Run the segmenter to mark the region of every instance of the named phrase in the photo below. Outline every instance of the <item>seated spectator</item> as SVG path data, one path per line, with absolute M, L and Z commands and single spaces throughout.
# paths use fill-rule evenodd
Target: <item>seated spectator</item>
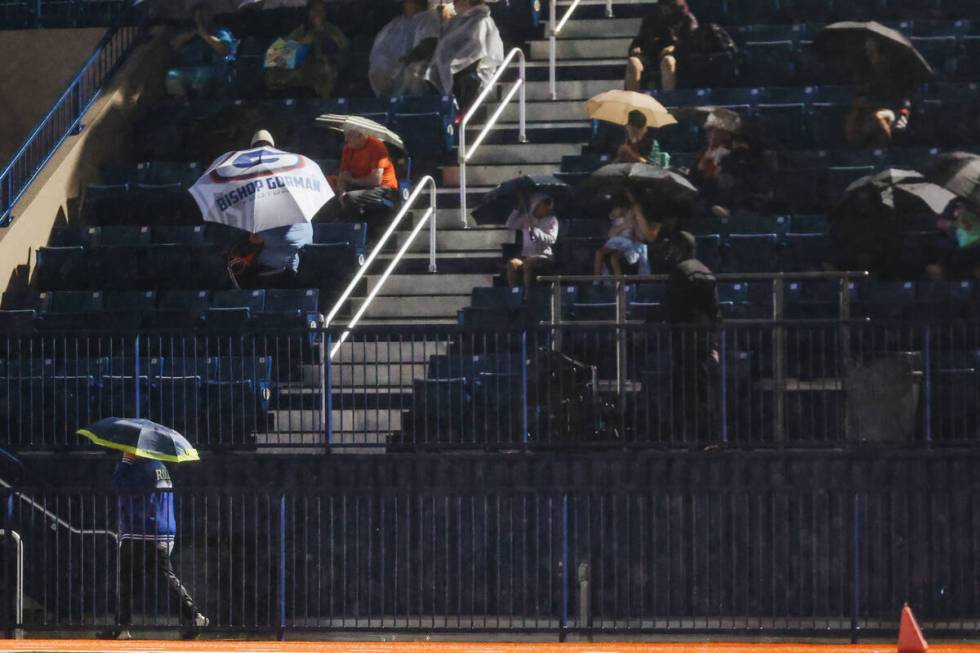
M 603 274 L 607 268 L 616 276 L 621 276 L 623 272 L 623 261 L 632 266 L 637 265 L 640 274 L 649 274 L 649 267 L 647 256 L 647 247 L 638 237 L 635 233 L 635 219 L 625 199 L 614 207 L 609 216 L 611 226 L 608 232 L 608 239 L 605 243 L 595 254 L 593 275 L 599 276 Z
M 910 98 L 915 81 L 902 70 L 900 65 L 883 54 L 877 40 L 870 38 L 865 43 L 866 60 L 855 62 L 855 78 L 859 85 L 852 104 L 852 108 L 846 119 L 845 134 L 848 143 L 855 147 L 889 146 L 895 131 L 905 130 L 908 126 L 911 105 Z
M 690 36 L 698 27 L 697 20 L 688 7 L 686 0 L 662 0 L 643 19 L 639 33 L 630 44 L 625 79 L 625 90 L 637 91 L 650 86 L 654 75 L 659 71 L 661 90 L 671 90 L 676 89 L 677 51 L 682 42 Z
M 394 95 L 424 95 L 433 88 L 425 79 L 426 72 L 446 24 L 456 16 L 454 4 L 443 0 L 429 0 L 429 10 L 417 17 L 417 24 L 412 49 L 398 60 L 402 67 Z
M 953 202 L 950 209 L 951 219 L 940 218 L 937 226 L 942 230 L 955 235 L 955 243 L 951 243 L 940 262 L 931 264 L 927 267 L 928 276 L 934 280 L 973 277 L 980 281 L 980 208 L 963 200 L 959 199 Z
M 666 152 L 662 152 L 652 130 L 648 127 L 646 117 L 641 111 L 630 111 L 628 118 L 628 122 L 625 128 L 625 140 L 618 148 L 613 162 L 620 163 L 648 163 L 662 167 L 669 166 L 669 156 Z
M 427 0 L 403 0 L 403 13 L 390 21 L 376 36 L 370 53 L 369 64 L 369 81 L 374 92 L 378 97 L 398 95 L 397 90 L 401 85 L 406 62 L 417 45 L 416 34 L 419 30 L 435 21 L 437 30 L 433 37 L 438 39 L 438 15 L 428 12 Z M 435 41 L 429 54 L 434 50 Z
M 305 58 L 299 66 L 294 68 L 279 67 L 265 68 L 265 83 L 268 89 L 275 91 L 302 88 L 308 89 L 313 95 L 323 98 L 330 97 L 337 78 L 342 56 L 349 46 L 349 41 L 341 30 L 327 21 L 327 12 L 324 0 L 310 0 L 307 6 L 307 15 L 305 23 L 292 31 L 285 39 L 307 48 Z
M 216 92 L 228 82 L 237 51 L 238 42 L 228 29 L 214 25 L 210 6 L 205 2 L 195 6 L 193 10 L 194 29 L 178 34 L 169 42 L 177 57 L 177 65 L 166 72 L 165 84 L 167 91 L 170 95 L 184 99 L 189 96 L 206 97 Z
M 398 179 L 386 146 L 380 139 L 349 127 L 344 133 L 345 143 L 342 153 L 338 176 L 328 178 L 337 196 L 328 202 L 317 217 L 316 221 L 328 222 L 345 221 L 360 221 L 376 222 L 385 218 L 399 203 Z
M 769 164 L 765 157 L 763 148 L 750 140 L 741 129 L 733 129 L 710 116 L 705 124 L 706 144 L 697 156 L 697 162 L 689 176 L 693 184 L 699 188 L 702 199 L 716 217 L 727 219 L 735 209 L 764 205 L 771 190 L 771 181 L 769 175 Z
M 518 201 L 518 206 L 513 210 L 506 223 L 508 229 L 521 231 L 523 237 L 521 258 L 513 258 L 507 263 L 506 274 L 509 287 L 516 288 L 522 279 L 526 296 L 539 275 L 546 273 L 552 268 L 554 255 L 552 247 L 558 239 L 559 223 L 553 212 L 553 201 L 549 196 L 540 193 L 531 196 L 529 202 L 522 196 Z
M 498 29 L 484 0 L 456 0 L 455 5 L 458 15 L 449 21 L 439 40 L 425 76 L 426 80 L 442 95 L 454 95 L 460 108 L 464 112 L 471 106 L 504 59 L 504 48 Z

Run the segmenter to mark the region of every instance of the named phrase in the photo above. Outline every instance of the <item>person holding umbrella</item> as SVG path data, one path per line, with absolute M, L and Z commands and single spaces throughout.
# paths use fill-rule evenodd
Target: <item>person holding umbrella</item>
M 398 181 L 395 169 L 387 148 L 381 137 L 400 139 L 385 128 L 372 121 L 354 116 L 321 116 L 318 121 L 331 126 L 338 125 L 343 131 L 345 144 L 342 153 L 338 175 L 329 179 L 336 195 L 316 218 L 317 222 L 359 221 L 367 219 L 370 223 L 385 219 L 399 203 Z M 328 119 L 338 119 L 331 124 Z
M 508 286 L 512 288 L 517 287 L 522 280 L 526 298 L 538 276 L 547 272 L 553 265 L 553 246 L 557 241 L 559 230 L 558 220 L 553 211 L 554 203 L 551 197 L 543 193 L 535 193 L 528 199 L 523 194 L 519 197 L 517 206 L 508 218 L 506 228 L 522 232 L 523 237 L 521 258 L 512 258 L 507 264 L 506 271 Z
M 964 152 L 953 152 L 940 155 L 932 164 L 928 176 L 931 181 L 940 185 L 956 197 L 949 205 L 948 218 L 941 218 L 937 226 L 942 230 L 955 235 L 955 241 L 942 260 L 929 265 L 926 269 L 931 279 L 972 276 L 980 280 L 980 155 Z
M 667 109 L 656 100 L 648 95 L 627 91 L 612 90 L 597 95 L 589 99 L 584 106 L 586 113 L 595 120 L 624 126 L 623 140 L 616 143 L 615 147 L 614 163 L 648 163 L 666 168 L 671 160 L 666 152 L 661 152 L 653 130 L 676 124 L 676 120 Z M 594 149 L 607 150 L 605 143 L 594 144 Z
M 850 112 L 845 121 L 845 135 L 849 144 L 855 147 L 870 147 L 890 144 L 894 133 L 907 128 L 911 110 L 910 98 L 917 85 L 929 80 L 935 75 L 932 68 L 906 37 L 899 32 L 873 22 L 840 22 L 829 25 L 817 34 L 813 46 L 820 58 L 839 74 L 858 84 Z
M 240 229 L 251 235 L 229 253 L 229 270 L 235 285 L 261 279 L 264 286 L 287 282 L 298 270 L 300 249 L 313 241 L 312 217 L 334 194 L 318 165 L 308 158 L 276 149 L 272 135 L 267 130 L 260 130 L 253 135 L 249 149 L 229 152 L 218 158 L 190 190 L 205 220 Z
M 119 541 L 117 629 L 103 633 L 102 638 L 131 639 L 130 626 L 135 602 L 145 615 L 157 610 L 156 592 L 158 587 L 166 588 L 185 628 L 182 638 L 193 639 L 198 630 L 210 624 L 175 573 L 171 557 L 176 539 L 176 525 L 172 479 L 163 461 L 181 462 L 199 460 L 198 453 L 183 436 L 173 430 L 148 420 L 107 418 L 77 432 L 102 447 L 122 451 L 123 455 L 112 476 L 112 487 L 118 494 L 118 523 Z

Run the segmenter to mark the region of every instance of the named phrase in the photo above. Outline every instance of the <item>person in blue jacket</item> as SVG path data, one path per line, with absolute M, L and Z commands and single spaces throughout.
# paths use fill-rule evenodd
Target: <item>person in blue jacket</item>
M 187 628 L 182 635 L 186 638 L 194 637 L 197 629 L 208 625 L 209 621 L 201 612 L 174 571 L 171 556 L 176 536 L 176 523 L 174 512 L 173 484 L 166 466 L 158 461 L 138 458 L 125 452 L 112 477 L 112 487 L 118 494 L 119 563 L 118 584 L 119 588 L 118 619 L 119 630 L 106 634 L 110 638 L 130 639 L 131 635 L 127 629 L 131 622 L 134 600 L 137 595 L 144 614 L 154 610 L 161 611 L 162 606 L 157 606 L 156 593 L 158 587 L 166 586 L 172 600 L 178 607 L 182 624 Z

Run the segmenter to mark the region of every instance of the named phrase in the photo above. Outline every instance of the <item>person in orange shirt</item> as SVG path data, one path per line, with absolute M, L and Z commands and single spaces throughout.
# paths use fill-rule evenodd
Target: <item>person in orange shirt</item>
M 399 204 L 398 180 L 386 146 L 381 140 L 349 127 L 344 133 L 345 145 L 342 152 L 339 174 L 328 178 L 336 194 L 325 206 L 314 221 L 319 222 L 356 221 L 366 220 L 373 222 L 388 216 Z

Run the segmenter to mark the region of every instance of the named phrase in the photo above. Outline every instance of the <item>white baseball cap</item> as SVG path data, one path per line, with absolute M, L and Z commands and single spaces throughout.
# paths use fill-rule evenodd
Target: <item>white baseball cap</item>
M 274 146 L 275 144 L 274 140 L 272 136 L 269 131 L 262 129 L 255 132 L 251 140 L 251 145 L 254 145 L 259 142 L 264 142 L 270 144 L 268 145 Z

